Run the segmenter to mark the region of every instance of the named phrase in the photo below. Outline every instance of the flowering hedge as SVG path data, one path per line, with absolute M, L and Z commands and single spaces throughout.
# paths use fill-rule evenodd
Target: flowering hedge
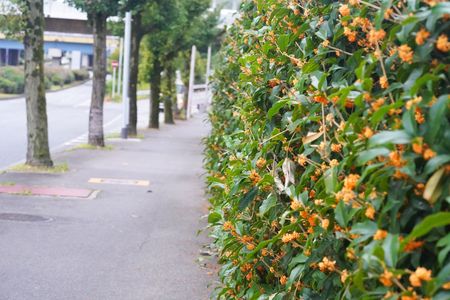
M 450 206 L 449 40 L 446 34 L 449 30 L 450 2 L 434 0 L 365 0 L 334 1 L 256 0 L 242 3 L 242 17 L 230 30 L 223 52 L 223 64 L 216 72 L 213 109 L 210 116 L 213 130 L 206 142 L 206 166 L 210 174 L 208 181 L 212 204 L 209 220 L 220 255 L 222 285 L 215 296 L 220 299 L 450 299 Z

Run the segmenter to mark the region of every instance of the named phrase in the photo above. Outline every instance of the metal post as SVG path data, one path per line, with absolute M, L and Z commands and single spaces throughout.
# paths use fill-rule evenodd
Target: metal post
M 211 97 L 212 95 L 210 91 L 209 82 L 210 84 L 211 69 L 212 51 L 212 47 L 210 46 L 208 46 L 207 58 L 207 62 L 206 79 L 206 91 L 209 105 L 211 102 Z
M 123 71 L 122 93 L 123 113 L 123 126 L 122 130 L 121 135 L 124 139 L 128 137 L 129 111 L 129 66 L 130 62 L 131 28 L 131 13 L 126 11 L 125 19 L 125 23 L 124 46 Z
M 120 38 L 119 53 L 119 66 L 118 73 L 117 90 L 117 94 L 120 95 L 121 93 L 122 72 L 123 62 L 123 38 Z
M 239 5 L 238 0 L 233 0 L 232 3 L 232 7 L 233 5 L 232 9 L 237 11 L 239 9 Z
M 112 82 L 112 99 L 114 99 L 116 93 L 115 88 L 116 90 L 116 72 L 117 74 L 116 69 L 118 68 L 114 67 L 113 66 Z
M 190 71 L 189 90 L 187 106 L 186 111 L 186 119 L 189 119 L 191 116 L 191 109 L 193 98 L 194 87 L 195 79 L 195 69 L 196 49 L 196 45 L 192 46 L 191 60 Z
M 211 62 L 212 50 L 211 46 L 208 46 L 207 59 L 206 79 L 206 84 L 208 87 L 209 83 L 209 78 L 211 75 Z

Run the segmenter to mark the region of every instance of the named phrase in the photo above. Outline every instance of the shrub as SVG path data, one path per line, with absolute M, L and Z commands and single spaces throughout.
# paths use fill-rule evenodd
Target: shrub
M 223 299 L 450 299 L 450 245 L 449 222 L 450 185 L 449 56 L 450 45 L 445 32 L 448 28 L 449 3 L 442 1 L 315 1 L 259 0 L 243 2 L 242 17 L 230 30 L 223 52 L 223 63 L 216 72 L 213 108 L 210 117 L 213 129 L 206 143 L 206 165 L 212 205 L 209 220 L 220 255 L 222 285 L 216 297 Z
M 62 75 L 60 74 L 54 73 L 53 75 L 52 73 L 49 79 L 52 84 L 52 85 L 57 86 L 63 86 L 65 81 Z
M 81 81 L 89 79 L 89 73 L 86 69 L 83 69 L 79 70 L 74 70 L 73 72 L 76 81 Z
M 13 94 L 22 94 L 24 91 L 24 82 L 23 69 L 16 67 L 2 67 L 0 70 L 0 91 L 4 93 Z

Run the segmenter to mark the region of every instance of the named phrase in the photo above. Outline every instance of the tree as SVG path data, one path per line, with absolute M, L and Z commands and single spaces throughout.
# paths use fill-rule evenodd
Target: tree
M 140 48 L 141 42 L 144 36 L 152 31 L 151 19 L 144 17 L 143 16 L 148 6 L 152 1 L 146 0 L 128 0 L 123 3 L 120 13 L 122 15 L 131 10 L 132 16 L 131 43 L 130 56 L 130 61 L 129 65 L 130 69 L 129 86 L 128 94 L 129 98 L 129 117 L 128 132 L 131 137 L 137 135 L 137 118 L 138 114 L 137 107 L 137 89 L 139 81 Z M 122 36 L 124 29 L 123 22 L 117 22 L 115 23 L 111 23 L 111 28 L 115 35 L 119 35 Z
M 27 124 L 27 151 L 26 164 L 34 166 L 42 166 L 49 167 L 53 165 L 50 155 L 48 137 L 48 125 L 46 107 L 45 87 L 44 76 L 44 40 L 43 36 L 44 26 L 43 0 L 28 0 L 21 1 L 22 15 L 24 19 L 24 37 L 25 59 L 25 86 L 26 102 Z
M 210 5 L 208 0 L 170 0 L 157 3 L 148 12 L 148 18 L 155 20 L 149 37 L 147 45 L 152 53 L 152 66 L 150 72 L 150 82 L 152 90 L 151 103 L 150 128 L 159 128 L 159 107 L 161 86 L 161 72 L 165 71 L 167 80 L 173 80 L 175 70 L 174 61 L 178 56 L 180 52 L 189 49 L 194 43 L 207 44 L 205 40 L 201 40 L 204 36 L 211 40 L 215 35 L 215 26 L 217 23 L 217 18 L 212 18 L 204 13 Z M 173 85 L 169 84 L 167 89 L 170 94 L 165 96 L 165 123 L 173 123 L 173 112 L 172 108 L 174 96 L 174 92 Z M 215 20 L 215 23 L 210 21 Z
M 119 7 L 119 0 L 68 0 L 71 4 L 87 13 L 89 21 L 91 22 L 93 27 L 94 45 L 93 85 L 89 118 L 89 129 L 88 144 L 95 146 L 104 147 L 103 114 L 103 107 L 105 94 L 106 74 L 106 48 L 107 26 L 107 18 L 117 14 Z
M 130 67 L 129 90 L 129 135 L 133 136 L 137 136 L 137 118 L 138 114 L 137 103 L 137 92 L 139 73 L 140 49 L 140 45 L 143 37 L 147 34 L 151 32 L 152 28 L 148 21 L 148 17 L 143 19 L 143 15 L 150 1 L 144 0 L 129 0 L 125 6 L 126 10 L 132 11 L 132 21 L 131 40 Z

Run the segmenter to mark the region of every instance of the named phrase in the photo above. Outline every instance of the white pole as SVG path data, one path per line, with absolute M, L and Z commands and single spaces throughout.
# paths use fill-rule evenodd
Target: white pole
M 206 79 L 206 84 L 208 87 L 209 83 L 209 78 L 211 75 L 211 62 L 212 50 L 211 46 L 208 46 L 207 58 L 207 62 Z
M 115 88 L 116 90 L 116 67 L 113 67 L 112 82 L 112 99 L 114 99 L 116 93 Z
M 118 79 L 117 84 L 117 94 L 121 95 L 121 88 L 122 76 L 123 58 L 123 38 L 120 38 L 119 59 Z
M 129 110 L 129 72 L 131 40 L 131 13 L 126 11 L 125 20 L 125 24 L 124 45 L 123 74 L 122 91 L 123 115 L 123 119 L 122 138 L 128 138 Z
M 232 5 L 233 5 L 232 9 L 237 11 L 239 8 L 238 0 L 233 0 Z
M 193 98 L 194 87 L 195 79 L 195 67 L 196 49 L 196 45 L 192 46 L 191 60 L 190 71 L 189 90 L 187 107 L 186 112 L 186 119 L 189 119 L 191 116 L 191 109 Z
M 211 8 L 214 10 L 216 9 L 217 3 L 216 5 L 216 0 L 212 0 Z
M 207 58 L 207 62 L 206 81 L 206 91 L 208 102 L 209 105 L 211 102 L 212 95 L 210 91 L 209 82 L 210 84 L 211 68 L 212 52 L 212 48 L 210 45 L 208 48 Z

